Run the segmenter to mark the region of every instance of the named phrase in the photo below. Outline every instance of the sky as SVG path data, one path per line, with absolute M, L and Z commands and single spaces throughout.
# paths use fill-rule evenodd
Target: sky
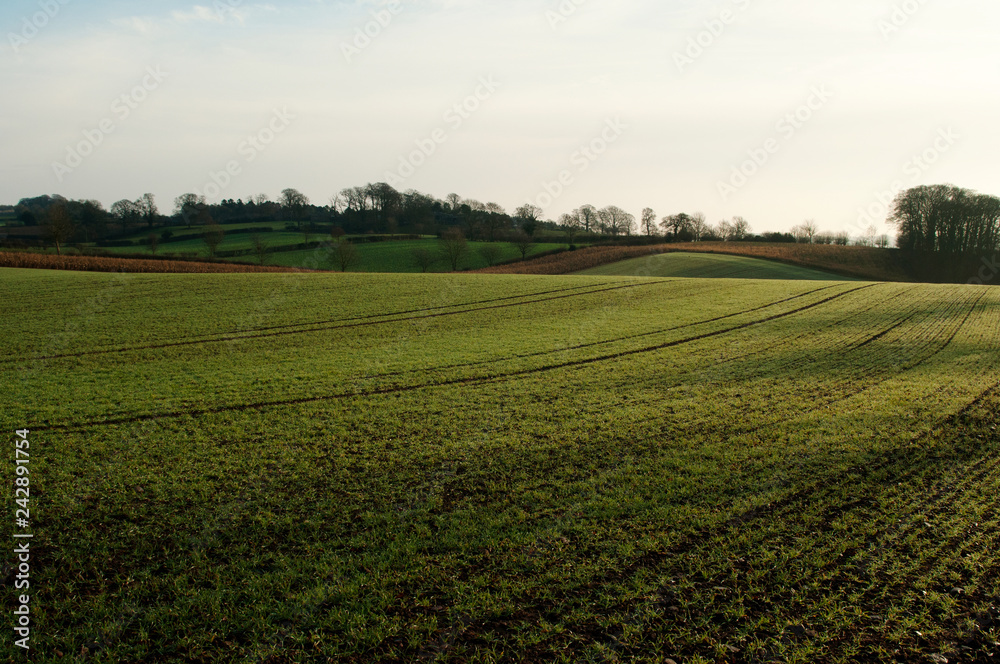
M 177 1 L 7 0 L 0 7 L 0 204 L 47 193 L 111 203 L 151 192 L 166 214 L 178 195 L 193 191 L 213 201 L 297 189 L 322 206 L 343 188 L 382 181 L 442 198 L 451 193 L 512 209 L 530 201 L 550 220 L 583 204 L 616 205 L 638 216 L 646 206 L 662 215 L 703 212 L 711 222 L 742 215 L 756 231 L 784 231 L 810 218 L 823 230 L 861 234 L 872 222 L 883 232 L 887 205 L 899 190 L 923 184 L 947 183 L 1000 195 L 1000 84 L 1000 50 L 994 44 L 1000 4 L 990 0 L 452 0 L 295 0 L 262 4 L 244 0 Z

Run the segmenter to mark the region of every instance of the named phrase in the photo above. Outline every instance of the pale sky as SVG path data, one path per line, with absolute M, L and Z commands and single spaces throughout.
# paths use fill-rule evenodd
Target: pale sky
M 785 230 L 811 217 L 824 230 L 860 233 L 859 208 L 874 207 L 895 188 L 945 182 L 999 195 L 1000 48 L 995 45 L 1000 6 L 995 0 L 719 0 L 425 0 L 371 1 L 299 0 L 261 4 L 249 0 L 155 1 L 5 0 L 1 6 L 0 204 L 47 193 L 112 202 L 152 192 L 165 213 L 179 194 L 198 191 L 214 201 L 297 188 L 319 205 L 345 187 L 388 180 L 401 190 L 412 188 L 442 198 L 452 192 L 509 209 L 533 201 L 552 219 L 584 203 L 620 206 L 638 216 L 647 205 L 659 214 L 704 212 L 711 223 L 740 214 L 758 231 Z

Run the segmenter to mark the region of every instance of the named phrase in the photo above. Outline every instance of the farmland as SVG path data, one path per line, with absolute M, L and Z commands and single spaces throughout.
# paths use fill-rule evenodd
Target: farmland
M 708 278 L 825 280 L 849 280 L 853 279 L 798 266 L 734 255 L 680 252 L 670 252 L 611 263 L 579 272 L 585 275 Z
M 932 661 L 994 662 L 1000 640 L 1000 416 L 1000 288 L 831 281 L 688 279 L 604 276 L 289 274 L 109 274 L 1 270 L 3 428 L 31 428 L 35 650 L 41 661 L 258 662 L 571 662 Z

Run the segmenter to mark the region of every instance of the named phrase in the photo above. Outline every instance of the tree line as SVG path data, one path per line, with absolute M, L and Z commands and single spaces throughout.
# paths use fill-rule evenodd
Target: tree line
M 898 229 L 898 246 L 903 249 L 954 254 L 985 253 L 1000 249 L 1000 198 L 949 185 L 918 186 L 900 193 L 894 200 L 889 219 Z
M 636 238 L 671 242 L 722 241 L 794 242 L 889 247 L 891 239 L 872 228 L 854 239 L 846 233 L 822 233 L 811 219 L 786 232 L 754 233 L 747 219 L 737 216 L 711 225 L 702 213 L 676 213 L 660 217 L 652 208 L 644 208 L 638 217 L 614 204 L 601 208 L 586 203 L 555 221 L 543 218 L 543 209 L 528 203 L 508 213 L 503 206 L 450 194 L 442 200 L 413 189 L 401 192 L 385 182 L 343 188 L 324 205 L 316 205 L 295 188 L 284 189 L 276 201 L 263 194 L 209 204 L 204 197 L 188 192 L 174 199 L 171 214 L 161 214 L 153 194 L 117 201 L 107 210 L 97 200 L 69 200 L 57 195 L 22 199 L 13 209 L 16 219 L 26 226 L 41 226 L 43 237 L 58 248 L 69 242 L 99 242 L 135 233 L 136 229 L 150 229 L 150 242 L 167 241 L 172 234 L 169 227 L 214 227 L 225 224 L 285 221 L 287 227 L 306 232 L 335 227 L 347 234 L 441 234 L 454 229 L 470 240 L 494 241 L 515 239 L 520 236 L 534 237 L 539 230 L 559 231 L 571 245 L 579 238 Z M 1000 199 L 949 185 L 921 186 L 899 193 L 888 220 L 898 228 L 897 246 L 902 249 L 942 252 L 978 252 L 997 248 L 1000 237 Z M 158 228 L 156 240 L 151 233 Z

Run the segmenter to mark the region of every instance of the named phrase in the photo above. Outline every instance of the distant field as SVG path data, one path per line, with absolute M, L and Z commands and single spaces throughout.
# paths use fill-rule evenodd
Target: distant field
M 423 248 L 438 256 L 440 244 L 437 239 L 395 240 L 355 244 L 359 260 L 350 271 L 368 272 L 406 273 L 419 272 L 412 255 L 414 249 Z M 330 252 L 322 247 L 289 251 L 278 250 L 283 246 L 296 245 L 305 241 L 302 233 L 282 231 L 262 234 L 264 241 L 271 250 L 267 264 L 288 267 L 307 267 L 324 270 L 339 270 L 339 266 Z M 201 257 L 209 257 L 207 247 L 201 238 L 177 242 L 161 243 L 156 255 L 183 254 L 194 254 Z M 480 249 L 490 243 L 480 242 L 468 242 L 469 251 L 460 263 L 459 269 L 475 269 L 487 267 L 488 263 L 479 253 Z M 252 236 L 248 234 L 226 235 L 217 251 L 248 250 L 252 248 Z M 508 242 L 492 243 L 501 250 L 500 261 L 520 259 L 520 252 Z M 542 252 L 565 248 L 565 244 L 539 243 L 530 250 L 529 257 Z M 146 247 L 102 248 L 111 253 L 129 254 L 147 250 Z M 441 258 L 428 271 L 435 272 L 451 271 L 450 265 Z M 226 260 L 245 262 L 256 262 L 255 255 L 243 255 Z M 310 241 L 318 242 L 326 237 L 312 234 Z
M 1 269 L 0 379 L 4 392 L 0 421 L 12 443 L 17 429 L 31 429 L 32 649 L 39 662 L 666 662 L 992 662 L 1000 637 L 1000 288 L 803 281 L 747 281 L 580 276 L 298 274 L 132 275 Z M 17 508 L 8 487 L 7 516 Z
M 439 251 L 439 241 L 431 239 L 423 240 L 394 241 L 360 244 L 356 245 L 359 261 L 350 271 L 363 272 L 406 273 L 419 272 L 412 255 L 414 249 L 425 249 L 437 255 Z M 269 264 L 296 267 L 319 265 L 318 269 L 337 270 L 339 266 L 329 252 L 319 248 L 297 251 L 274 253 L 270 259 Z M 480 249 L 490 243 L 480 242 L 468 242 L 469 251 L 459 264 L 459 269 L 475 269 L 487 267 L 487 262 L 479 253 Z M 501 250 L 500 261 L 520 259 L 520 252 L 510 243 L 498 242 L 494 245 Z M 566 244 L 539 244 L 534 246 L 528 256 L 547 251 L 564 248 Z M 433 272 L 451 272 L 451 266 L 444 259 L 439 259 L 428 271 Z
M 776 262 L 739 256 L 716 254 L 684 253 L 676 252 L 631 259 L 585 270 L 577 273 L 584 275 L 605 275 L 659 277 L 714 278 L 769 279 L 826 280 L 850 280 L 854 279 L 820 271 Z

